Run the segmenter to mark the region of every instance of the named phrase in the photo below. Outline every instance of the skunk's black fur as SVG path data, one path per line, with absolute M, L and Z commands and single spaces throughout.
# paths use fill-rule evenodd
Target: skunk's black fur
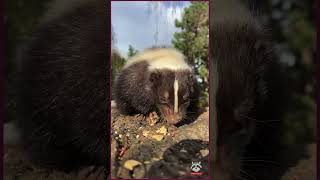
M 19 109 L 22 115 L 17 124 L 26 149 L 36 162 L 44 166 L 65 169 L 71 169 L 86 165 L 101 166 L 109 163 L 108 143 L 109 101 L 109 67 L 110 31 L 109 24 L 108 3 L 104 1 L 93 0 L 78 4 L 63 13 L 45 20 L 39 26 L 24 50 L 20 56 L 20 92 Z
M 213 5 L 213 18 L 211 30 L 211 50 L 213 59 L 217 67 L 217 74 L 210 73 L 212 78 L 218 77 L 215 100 L 213 108 L 216 108 L 216 116 L 210 116 L 217 118 L 217 158 L 213 165 L 214 178 L 218 179 L 227 180 L 239 179 L 241 166 L 241 160 L 246 146 L 250 141 L 255 129 L 255 120 L 257 108 L 266 96 L 266 88 L 264 78 L 264 71 L 270 61 L 274 60 L 273 50 L 267 33 L 257 21 L 254 17 L 235 1 L 229 0 L 225 2 L 216 0 L 216 5 L 221 5 L 221 8 Z

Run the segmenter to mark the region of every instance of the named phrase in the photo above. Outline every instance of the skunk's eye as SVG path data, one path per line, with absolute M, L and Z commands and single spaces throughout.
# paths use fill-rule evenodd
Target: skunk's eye
M 160 97 L 159 99 L 159 103 L 162 104 L 168 104 L 168 98 L 164 97 Z
M 183 104 L 186 106 L 188 106 L 190 103 L 189 93 L 187 93 L 183 95 Z

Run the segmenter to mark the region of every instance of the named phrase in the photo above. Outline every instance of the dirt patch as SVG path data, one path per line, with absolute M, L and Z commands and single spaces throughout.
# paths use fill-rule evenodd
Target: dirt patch
M 209 114 L 207 110 L 200 115 L 194 122 L 177 127 L 169 124 L 160 119 L 157 123 L 152 123 L 142 116 L 122 116 L 116 109 L 112 109 L 112 165 L 112 177 L 115 178 L 198 178 L 206 178 L 208 175 L 208 161 L 209 149 L 208 145 L 209 137 Z M 199 173 L 195 174 L 191 169 L 192 163 L 200 163 L 200 168 Z

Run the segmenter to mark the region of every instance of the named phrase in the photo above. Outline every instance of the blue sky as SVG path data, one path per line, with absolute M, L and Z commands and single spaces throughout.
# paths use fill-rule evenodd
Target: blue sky
M 160 3 L 159 8 L 153 9 L 151 13 L 148 13 L 150 9 L 149 6 L 151 2 L 147 1 L 112 1 L 111 7 L 112 19 L 112 23 L 116 37 L 116 41 L 115 45 L 122 55 L 126 57 L 127 51 L 130 44 L 135 48 L 141 51 L 146 48 L 150 47 L 154 45 L 171 45 L 171 42 L 174 32 L 176 32 L 180 30 L 174 27 L 174 19 L 181 19 L 182 14 L 184 8 L 190 6 L 190 2 L 184 1 L 174 2 L 174 9 L 171 2 L 166 2 Z M 156 44 L 155 37 L 155 33 L 157 29 L 158 25 L 158 39 Z

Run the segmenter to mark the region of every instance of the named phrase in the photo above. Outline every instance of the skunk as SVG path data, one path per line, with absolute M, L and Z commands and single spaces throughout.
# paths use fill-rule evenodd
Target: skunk
M 117 79 L 116 84 L 115 101 L 120 112 L 124 114 L 141 114 L 146 115 L 154 111 L 159 113 L 169 124 L 177 124 L 182 123 L 185 118 L 189 118 L 188 113 L 195 113 L 197 105 L 197 101 L 198 97 L 196 80 L 192 68 L 186 63 L 185 58 L 180 52 L 173 48 L 151 48 L 142 52 L 128 60 Z
M 109 52 L 111 39 L 110 34 L 110 16 L 108 12 L 108 2 L 95 0 L 77 0 L 69 3 L 60 1 L 55 1 L 53 6 L 41 21 L 31 39 L 25 46 L 19 57 L 20 64 L 19 77 L 19 102 L 18 106 L 21 116 L 15 124 L 19 131 L 22 144 L 35 162 L 43 166 L 67 170 L 78 168 L 82 166 L 103 166 L 109 164 L 109 129 L 109 77 Z
M 216 86 L 212 88 L 215 95 L 214 105 L 210 106 L 212 111 L 214 107 L 217 114 L 210 116 L 217 119 L 211 119 L 211 132 L 216 135 L 216 143 L 216 149 L 212 149 L 216 152 L 216 157 L 213 161 L 213 175 L 215 179 L 228 180 L 238 179 L 240 177 L 241 159 L 244 154 L 246 146 L 250 141 L 255 131 L 255 118 L 258 105 L 261 104 L 266 96 L 266 86 L 264 78 L 265 70 L 268 65 L 274 58 L 273 49 L 266 31 L 254 16 L 245 8 L 235 0 L 212 0 L 212 20 L 210 32 L 211 43 L 211 56 L 213 60 L 211 63 L 211 69 L 216 69 L 216 73 L 210 72 L 212 82 L 217 77 Z M 215 128 L 213 121 L 216 121 L 217 126 Z

